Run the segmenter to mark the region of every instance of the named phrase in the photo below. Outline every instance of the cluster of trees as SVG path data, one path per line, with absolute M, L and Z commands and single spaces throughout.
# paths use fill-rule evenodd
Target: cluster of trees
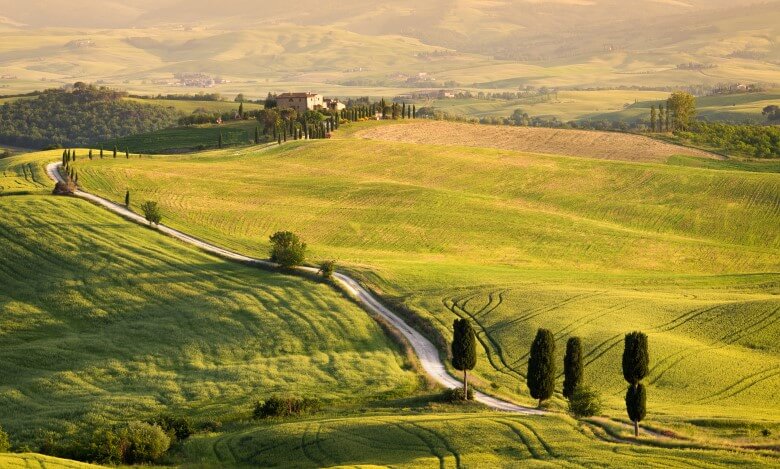
M 658 109 L 652 104 L 650 111 L 650 132 L 672 132 L 676 130 L 684 131 L 689 128 L 696 114 L 695 97 L 689 93 L 679 91 L 672 93 L 667 100 L 665 109 L 663 103 L 659 104 Z
M 763 158 L 780 158 L 780 128 L 776 126 L 769 126 L 700 122 L 694 122 L 688 130 L 675 132 L 676 137 L 693 144 L 710 148 L 714 148 L 748 157 Z
M 646 390 L 642 382 L 649 370 L 649 357 L 647 336 L 640 332 L 633 332 L 625 335 L 624 350 L 622 361 L 623 376 L 629 385 L 625 400 L 627 412 L 635 427 L 635 434 L 638 434 L 638 424 L 646 417 Z M 539 328 L 530 349 L 526 381 L 531 396 L 539 401 L 539 407 L 554 394 L 557 373 L 556 360 L 556 347 L 554 335 L 549 329 Z M 578 337 L 570 337 L 567 342 L 564 358 L 564 378 L 562 394 L 569 402 L 569 408 L 575 415 L 582 416 L 597 415 L 600 411 L 600 399 L 597 392 L 583 385 L 584 379 L 584 368 L 582 360 L 582 340 Z M 476 346 L 476 335 L 468 319 L 458 318 L 453 322 L 453 339 L 451 343 L 451 364 L 455 369 L 463 372 L 463 388 L 460 394 L 464 400 L 469 398 L 468 371 L 473 370 L 477 363 Z
M 99 88 L 79 82 L 70 90 L 52 89 L 42 92 L 32 99 L 20 99 L 0 105 L 0 142 L 18 146 L 36 148 L 74 146 L 86 146 L 93 142 L 157 130 L 175 125 L 179 116 L 175 110 L 161 106 L 140 103 L 123 99 L 126 94 L 103 87 Z
M 289 140 L 327 138 L 331 132 L 339 127 L 341 119 L 339 112 L 323 110 L 308 111 L 302 114 L 291 108 L 283 109 L 269 108 L 255 112 L 256 118 L 262 127 L 262 133 L 276 141 L 280 144 Z M 260 131 L 258 127 L 255 132 L 255 142 L 260 143 Z
M 416 105 L 408 105 L 404 102 L 393 102 L 389 103 L 383 98 L 378 102 L 370 102 L 368 101 L 355 103 L 342 112 L 342 117 L 347 120 L 352 121 L 357 121 L 363 119 L 372 119 L 379 115 L 383 119 L 413 119 L 417 118 L 417 112 Z
M 767 120 L 771 123 L 780 122 L 780 106 L 776 105 L 768 105 L 762 109 L 762 115 L 766 117 Z

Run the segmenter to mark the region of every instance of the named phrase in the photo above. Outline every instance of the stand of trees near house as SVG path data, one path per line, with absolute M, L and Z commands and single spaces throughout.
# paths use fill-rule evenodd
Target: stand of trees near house
M 175 110 L 161 106 L 145 104 L 124 100 L 125 93 L 76 82 L 72 90 L 50 89 L 39 94 L 37 98 L 12 101 L 0 106 L 0 142 L 16 146 L 38 148 L 62 146 L 86 146 L 92 143 L 157 130 L 175 125 L 179 116 Z

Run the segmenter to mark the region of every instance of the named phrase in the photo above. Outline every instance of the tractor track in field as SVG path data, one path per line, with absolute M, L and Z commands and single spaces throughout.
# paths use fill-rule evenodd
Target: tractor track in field
M 445 365 L 442 361 L 438 350 L 429 340 L 384 305 L 371 293 L 354 279 L 338 272 L 334 272 L 334 281 L 341 290 L 355 299 L 373 317 L 379 317 L 383 321 L 388 323 L 402 335 L 416 355 L 421 367 L 434 381 L 447 388 L 461 387 L 462 383 L 448 372 Z M 158 225 L 156 230 L 219 257 L 252 266 L 267 268 L 275 268 L 278 266 L 268 260 L 249 257 L 209 243 L 164 225 Z M 94 203 L 124 218 L 144 226 L 149 226 L 145 218 L 121 205 L 87 192 L 77 190 L 74 196 Z M 523 406 L 476 391 L 474 395 L 475 400 L 495 410 L 530 415 L 541 415 L 548 412 L 541 410 Z M 54 181 L 62 183 L 63 179 L 59 171 L 62 163 L 54 162 L 46 165 L 46 174 Z M 308 275 L 317 274 L 318 268 L 301 266 L 296 268 L 298 272 Z

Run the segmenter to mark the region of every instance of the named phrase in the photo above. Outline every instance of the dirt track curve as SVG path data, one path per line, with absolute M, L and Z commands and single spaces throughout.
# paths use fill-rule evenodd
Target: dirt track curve
M 429 376 L 445 387 L 453 388 L 463 385 L 460 381 L 448 373 L 434 345 L 420 333 L 411 327 L 402 319 L 383 305 L 366 289 L 353 279 L 341 273 L 335 272 L 334 277 L 338 285 L 356 299 L 365 309 L 382 318 L 400 332 L 409 343 L 417 356 L 422 367 Z M 198 239 L 164 225 L 160 225 L 156 228 L 161 232 L 223 258 L 248 264 L 275 268 L 275 264 L 267 260 L 253 258 L 236 253 Z M 79 190 L 77 190 L 75 196 L 95 203 L 127 219 L 143 225 L 148 225 L 145 218 L 120 205 L 98 196 Z M 490 396 L 480 392 L 475 392 L 475 400 L 495 410 L 533 415 L 545 414 L 545 411 L 522 406 Z M 58 169 L 62 163 L 56 162 L 46 165 L 46 172 L 53 181 L 64 181 Z M 301 272 L 316 273 L 318 269 L 311 267 L 297 267 Z

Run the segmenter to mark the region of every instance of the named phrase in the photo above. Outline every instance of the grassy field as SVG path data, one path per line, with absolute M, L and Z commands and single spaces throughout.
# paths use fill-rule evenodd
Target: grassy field
M 190 115 L 196 111 L 201 111 L 209 113 L 237 112 L 240 103 L 229 101 L 207 101 L 185 100 L 160 99 L 125 98 L 129 100 L 142 103 L 171 107 L 184 114 Z M 244 109 L 246 112 L 263 108 L 263 106 L 255 103 L 244 103 Z
M 420 120 L 405 122 L 412 125 L 396 125 L 372 124 L 370 128 L 355 133 L 353 137 L 375 140 L 421 144 L 454 145 L 497 148 L 507 150 L 575 156 L 583 156 L 603 159 L 648 162 L 664 162 L 671 156 L 680 154 L 701 157 L 715 157 L 706 152 L 653 140 L 646 137 L 623 133 L 527 127 L 488 126 L 472 124 Z
M 777 422 L 780 416 L 775 405 L 780 377 L 778 275 L 780 244 L 780 181 L 777 174 L 577 158 L 468 147 L 421 145 L 355 139 L 346 131 L 341 139 L 292 143 L 264 150 L 249 148 L 134 160 L 107 160 L 76 163 L 85 188 L 120 202 L 128 186 L 136 201 L 159 200 L 168 224 L 251 255 L 263 255 L 268 234 L 282 228 L 298 232 L 310 244 L 311 260 L 331 258 L 387 297 L 405 303 L 447 336 L 454 316 L 470 317 L 476 322 L 482 347 L 475 381 L 485 390 L 531 404 L 523 381 L 528 348 L 537 326 L 553 329 L 561 354 L 568 335 L 584 337 L 588 379 L 603 393 L 609 415 L 623 416 L 624 383 L 619 369 L 623 333 L 639 328 L 650 334 L 653 368 L 649 378 L 651 421 L 683 428 L 709 426 L 701 420 Z M 560 408 L 562 401 L 556 397 L 551 405 Z
M 748 122 L 765 123 L 765 118 L 761 113 L 763 108 L 769 105 L 780 103 L 780 90 L 775 89 L 765 92 L 747 93 L 696 97 L 697 117 L 703 119 L 713 121 Z M 664 101 L 668 95 L 656 100 L 645 100 L 629 105 L 625 109 L 613 112 L 597 113 L 587 116 L 596 120 L 604 119 L 614 121 L 633 121 L 638 119 L 649 120 L 650 108 L 653 104 L 657 107 L 660 102 Z
M 86 469 L 102 467 L 100 466 L 63 459 L 37 454 L 27 453 L 18 454 L 0 453 L 0 467 L 8 469 L 25 469 L 34 468 L 57 469 Z
M 251 427 L 222 434 L 194 438 L 187 443 L 180 454 L 180 460 L 207 466 L 296 467 L 407 467 L 411 468 L 448 467 L 599 467 L 632 467 L 640 464 L 646 467 L 724 467 L 736 465 L 777 466 L 776 459 L 740 453 L 691 449 L 674 449 L 610 444 L 588 437 L 600 429 L 580 424 L 563 416 L 523 417 L 494 413 L 453 413 L 430 415 L 390 415 L 312 419 Z
M 163 129 L 158 131 L 130 136 L 105 143 L 105 149 L 112 149 L 115 144 L 120 151 L 127 149 L 133 153 L 173 153 L 214 148 L 218 148 L 219 136 L 222 135 L 223 146 L 245 145 L 253 142 L 255 130 L 258 125 L 256 120 L 229 122 L 221 125 L 209 124 Z
M 216 259 L 143 227 L 135 226 L 87 202 L 35 194 L 50 190 L 51 183 L 40 184 L 39 173 L 28 173 L 24 161 L 1 160 L 6 183 L 18 171 L 17 187 L 34 194 L 0 197 L 0 240 L 4 261 L 0 266 L 0 333 L 3 345 L 0 349 L 0 423 L 16 443 L 35 444 L 42 430 L 57 431 L 65 439 L 84 430 L 129 419 L 144 419 L 163 411 L 225 421 L 248 415 L 255 401 L 280 392 L 321 398 L 329 408 L 349 408 L 379 400 L 417 393 L 421 382 L 402 354 L 368 315 L 329 287 Z

